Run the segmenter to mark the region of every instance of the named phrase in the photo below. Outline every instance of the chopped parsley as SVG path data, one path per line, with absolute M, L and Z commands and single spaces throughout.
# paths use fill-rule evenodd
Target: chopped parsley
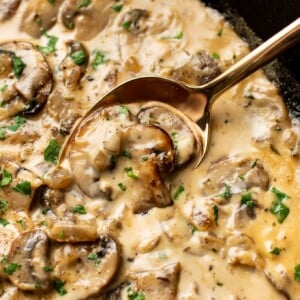
M 52 266 L 47 265 L 43 267 L 43 270 L 48 273 L 53 271 L 54 270 Z
M 58 232 L 58 238 L 63 239 L 65 234 L 64 235 L 64 231 L 62 230 Z
M 171 36 L 161 37 L 162 40 L 177 39 L 178 39 L 178 40 L 183 38 L 183 33 L 181 30 L 180 32 L 173 36 Z
M 289 214 L 290 210 L 288 206 L 287 206 L 281 201 L 283 201 L 290 197 L 289 196 L 281 191 L 274 187 L 272 187 L 271 190 L 275 195 L 276 197 L 276 199 L 272 202 L 270 210 L 272 214 L 276 216 L 279 223 L 282 224 Z
M 0 218 L 0 224 L 4 227 L 5 227 L 10 223 L 5 219 L 4 219 Z
M 252 169 L 256 167 L 257 165 L 258 159 L 257 159 L 252 163 L 251 167 Z
M 297 282 L 300 282 L 300 264 L 299 264 L 295 266 L 295 272 L 294 277 Z
M 64 288 L 65 282 L 64 282 L 58 278 L 56 278 L 52 283 L 53 287 L 57 292 L 60 296 L 66 295 L 67 294 L 67 290 Z
M 27 228 L 26 222 L 22 219 L 20 219 L 16 221 L 19 225 L 20 223 L 21 228 L 24 230 L 28 229 Z
M 130 27 L 132 24 L 132 22 L 130 21 L 126 21 L 122 23 L 122 27 L 124 30 L 129 32 L 130 31 Z
M 120 114 L 124 114 L 128 115 L 130 112 L 130 110 L 125 106 L 121 105 L 120 107 L 119 105 L 118 113 Z
M 86 210 L 84 206 L 80 205 L 76 205 L 76 206 L 72 208 L 72 213 L 77 214 L 86 214 Z
M 59 37 L 46 35 L 48 39 L 47 45 L 45 46 L 37 46 L 38 50 L 42 53 L 46 55 L 52 53 L 54 53 L 56 50 L 56 45 Z
M 195 227 L 196 226 L 191 225 L 191 231 L 192 235 L 199 230 Z
M 21 269 L 21 265 L 17 263 L 10 263 L 5 266 L 7 267 L 4 267 L 5 274 L 6 272 L 9 275 L 11 275 L 16 271 L 20 269 Z
M 251 192 L 247 192 L 247 193 L 241 195 L 241 203 L 246 205 L 250 208 L 253 208 L 255 206 L 255 202 L 253 201 L 252 194 Z
M 4 187 L 11 183 L 12 179 L 12 174 L 8 171 L 5 169 L 3 169 L 1 173 L 0 187 Z
M 6 84 L 5 84 L 0 88 L 0 92 L 3 93 L 7 90 L 8 85 Z
M 148 161 L 148 156 L 144 155 L 146 156 L 142 156 L 141 158 L 141 162 L 142 160 L 143 162 Z
M 116 5 L 111 8 L 116 12 L 120 12 L 122 10 L 123 6 L 123 4 L 119 4 L 121 5 Z
M 41 289 L 41 282 L 40 281 L 36 281 L 35 284 L 35 289 Z
M 218 37 L 222 37 L 223 33 L 223 28 L 219 30 L 217 34 Z
M 273 255 L 279 256 L 282 250 L 283 249 L 281 249 L 277 247 L 276 247 L 272 249 L 269 253 Z
M 6 265 L 7 263 L 7 256 L 6 255 L 2 255 L 1 263 L 2 265 Z
M 119 183 L 118 186 L 122 191 L 126 191 L 127 188 L 126 187 L 123 183 Z
M 185 190 L 184 186 L 181 184 L 176 190 L 173 197 L 175 199 L 173 200 L 178 200 L 180 196 Z
M 24 195 L 31 195 L 32 189 L 31 190 L 31 185 L 29 181 L 23 181 L 23 182 L 16 184 L 13 188 L 13 190 L 20 193 Z
M 87 258 L 89 259 L 87 260 L 94 261 L 94 265 L 96 266 L 100 264 L 101 260 L 96 253 L 93 253 L 89 254 Z
M 228 184 L 224 182 L 224 186 L 225 188 L 224 192 L 216 195 L 218 197 L 222 197 L 227 200 L 232 196 L 231 189 L 231 188 Z
M 4 140 L 5 138 L 5 133 L 4 129 L 0 127 L 0 140 Z
M 76 51 L 70 55 L 74 63 L 79 66 L 85 63 L 86 59 L 86 55 L 85 51 L 81 49 L 81 50 Z
M 14 74 L 18 79 L 22 74 L 25 68 L 26 68 L 26 64 L 21 60 L 21 58 L 15 55 L 12 58 L 12 66 Z
M 218 224 L 219 214 L 219 210 L 217 206 L 215 205 L 211 208 L 213 209 L 214 217 L 214 221 L 217 226 Z
M 54 139 L 52 139 L 49 143 L 47 147 L 44 152 L 44 160 L 48 162 L 50 162 L 54 164 L 57 164 L 57 162 L 59 154 L 61 147 L 59 143 Z
M 178 135 L 177 131 L 173 131 L 172 133 L 171 131 L 171 138 L 174 149 L 177 150 L 178 148 L 177 133 Z
M 213 53 L 212 56 L 214 59 L 219 59 L 220 57 L 221 56 L 217 53 Z
M 19 128 L 23 127 L 26 122 L 26 118 L 19 116 L 15 116 L 13 120 L 14 120 L 14 123 L 11 125 L 6 126 L 7 129 L 11 131 L 16 132 Z
M 133 287 L 129 287 L 127 290 L 127 292 L 128 300 L 144 300 L 146 299 L 144 293 L 143 293 L 140 291 L 135 291 L 131 288 Z
M 56 4 L 55 3 L 55 0 L 48 0 L 48 2 L 52 5 Z
M 81 0 L 78 5 L 78 7 L 79 9 L 85 7 L 89 6 L 91 4 L 91 0 Z
M 132 168 L 133 167 L 128 167 L 123 170 L 127 173 L 127 176 L 131 178 L 136 180 L 137 179 L 139 178 L 137 174 L 135 174 Z
M 99 51 L 95 51 L 93 52 L 94 54 L 94 58 L 92 64 L 91 64 L 93 69 L 96 70 L 98 66 L 103 64 L 107 61 L 109 60 L 105 60 L 105 54 L 103 52 Z
M 129 158 L 132 158 L 132 156 L 131 152 L 127 151 L 129 150 L 125 150 L 122 152 L 122 156 Z
M 8 201 L 3 199 L 0 199 L 0 212 L 4 213 L 5 212 L 7 211 L 8 207 Z

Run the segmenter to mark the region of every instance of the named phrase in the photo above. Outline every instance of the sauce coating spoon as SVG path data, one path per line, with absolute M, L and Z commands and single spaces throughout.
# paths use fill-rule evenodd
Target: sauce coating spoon
M 142 101 L 156 101 L 163 102 L 162 106 L 165 106 L 185 121 L 194 134 L 198 145 L 197 158 L 196 166 L 198 166 L 204 157 L 209 147 L 211 124 L 210 112 L 214 102 L 220 94 L 265 65 L 286 50 L 299 43 L 300 39 L 300 17 L 255 49 L 221 74 L 209 82 L 200 86 L 196 86 L 190 85 L 170 79 L 157 76 L 146 76 L 134 78 L 124 82 L 113 89 L 100 99 L 78 122 L 64 145 L 60 156 L 60 160 L 65 156 L 69 143 L 80 129 L 80 125 L 85 121 L 96 111 L 108 105 L 119 104 L 127 104 Z

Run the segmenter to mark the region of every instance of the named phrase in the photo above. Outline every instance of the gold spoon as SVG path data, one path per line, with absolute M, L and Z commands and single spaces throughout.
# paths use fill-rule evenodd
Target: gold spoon
M 189 125 L 195 136 L 198 143 L 198 153 L 196 166 L 198 166 L 204 157 L 208 149 L 210 137 L 210 125 L 211 121 L 210 114 L 211 109 L 214 102 L 220 94 L 252 73 L 262 67 L 286 50 L 300 42 L 300 17 L 262 44 L 220 75 L 208 83 L 200 86 L 194 86 L 162 77 L 154 76 L 150 76 L 138 77 L 127 81 L 117 86 L 109 92 L 102 98 L 79 120 L 63 147 L 60 157 L 61 162 L 67 151 L 69 143 L 80 129 L 82 123 L 86 121 L 96 111 L 108 105 L 117 104 L 127 104 L 140 101 L 159 101 L 164 103 L 160 104 L 170 109 L 179 116 Z

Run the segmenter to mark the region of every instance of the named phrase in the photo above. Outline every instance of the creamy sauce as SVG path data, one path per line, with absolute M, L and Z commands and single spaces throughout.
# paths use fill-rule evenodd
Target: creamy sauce
M 62 145 L 75 122 L 110 89 L 125 80 L 140 75 L 154 74 L 171 77 L 195 84 L 204 79 L 193 75 L 197 70 L 197 58 L 208 57 L 208 71 L 200 67 L 199 73 L 215 77 L 219 69 L 224 70 L 249 52 L 247 44 L 239 38 L 218 12 L 195 0 L 166 0 L 91 1 L 79 8 L 81 1 L 58 1 L 53 5 L 49 1 L 23 0 L 12 14 L 0 22 L 0 50 L 7 41 L 22 41 L 45 47 L 53 37 L 58 37 L 54 50 L 44 55 L 53 76 L 52 90 L 41 112 L 27 116 L 14 132 L 5 126 L 16 124 L 15 114 L 7 115 L 9 104 L 3 104 L 7 82 L 19 81 L 12 74 L 8 75 L 0 68 L 0 137 L 1 185 L 0 189 L 1 207 L 0 243 L 1 267 L 1 299 L 178 299 L 183 300 L 208 299 L 300 299 L 300 286 L 294 269 L 300 262 L 298 234 L 299 198 L 299 127 L 296 120 L 291 121 L 275 86 L 259 71 L 226 92 L 215 103 L 212 112 L 212 138 L 208 154 L 199 168 L 194 169 L 194 157 L 185 154 L 195 147 L 191 132 L 178 119 L 175 136 L 161 124 L 145 125 L 139 116 L 144 103 L 131 104 L 125 107 L 115 106 L 94 114 L 74 137 L 60 166 L 45 160 L 45 151 L 51 139 Z M 25 181 L 30 182 L 31 192 L 23 194 L 12 188 Z M 85 58 L 78 66 L 70 57 L 77 51 L 85 52 Z M 36 246 L 34 250 L 24 250 L 24 257 L 16 250 L 18 243 Z M 21 274 L 24 269 L 32 283 L 25 286 Z M 13 108 L 23 112 L 23 97 Z M 13 176 L 8 183 L 2 182 L 7 170 Z M 136 20 L 131 12 L 135 9 L 141 9 Z M 47 34 L 40 35 L 39 30 L 44 24 Z M 176 164 L 181 156 L 187 159 L 182 165 Z M 274 214 L 274 205 L 284 210 Z M 139 127 L 144 138 L 136 138 Z M 0 1 L 0 6 L 8 5 L 6 0 Z M 83 44 L 68 43 L 72 39 Z M 206 56 L 195 54 L 204 50 Z M 95 14 L 101 22 L 95 24 Z M 0 8 L 0 17 L 6 12 Z M 48 271 L 40 271 L 47 265 Z

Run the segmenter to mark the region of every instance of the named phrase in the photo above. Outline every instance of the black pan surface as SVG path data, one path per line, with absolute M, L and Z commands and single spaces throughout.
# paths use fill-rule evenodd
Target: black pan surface
M 260 0 L 252 1 L 230 0 L 203 0 L 207 5 L 220 11 L 240 36 L 249 43 L 251 49 L 256 47 L 265 40 L 274 34 L 300 16 L 300 6 L 298 0 Z M 279 88 L 280 92 L 283 97 L 289 112 L 291 116 L 300 119 L 300 46 L 299 44 L 263 69 L 270 80 L 274 81 Z

